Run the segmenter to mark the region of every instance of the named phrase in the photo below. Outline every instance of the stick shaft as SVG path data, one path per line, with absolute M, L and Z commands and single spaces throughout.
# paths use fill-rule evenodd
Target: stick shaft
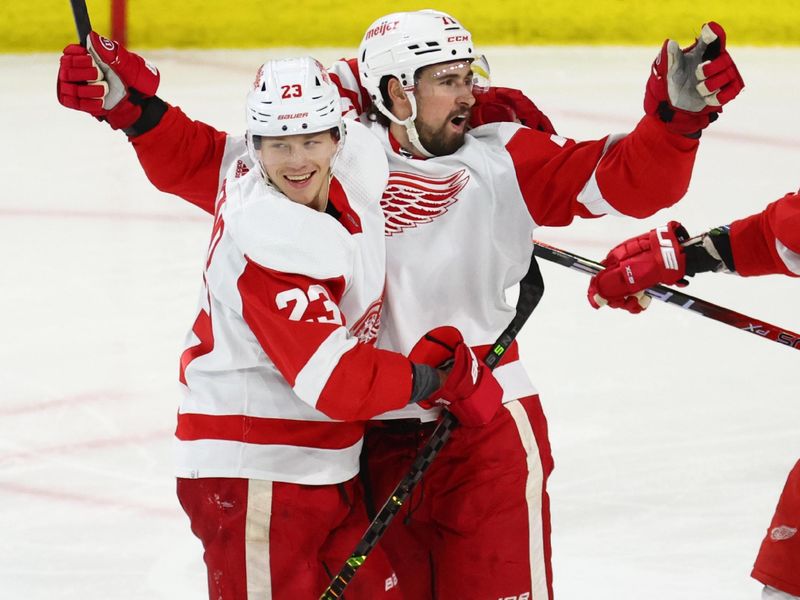
M 453 430 L 458 424 L 457 419 L 448 411 L 444 411 L 442 419 L 426 443 L 420 450 L 410 470 L 393 491 L 371 523 L 348 560 L 321 595 L 320 600 L 335 600 L 341 598 L 345 589 L 367 557 L 377 544 L 393 519 L 449 438 Z M 484 362 L 491 370 L 497 365 L 542 297 L 544 290 L 544 283 L 535 256 L 531 256 L 530 268 L 520 283 L 520 289 L 515 316 L 488 352 Z
M 82 46 L 86 46 L 88 36 L 92 29 L 85 0 L 70 0 L 79 42 Z
M 663 302 L 674 305 L 744 331 L 795 349 L 800 349 L 800 335 L 789 330 L 715 304 L 663 285 L 657 285 L 645 290 L 648 295 Z M 601 264 L 596 262 L 540 242 L 536 242 L 534 251 L 537 257 L 592 275 L 596 274 L 604 268 Z

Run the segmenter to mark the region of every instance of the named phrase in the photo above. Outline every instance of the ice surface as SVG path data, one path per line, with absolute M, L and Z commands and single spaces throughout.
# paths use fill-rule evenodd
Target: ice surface
M 177 364 L 184 333 L 192 323 L 210 222 L 204 212 L 150 188 L 123 136 L 83 115 L 59 107 L 55 97 L 56 55 L 0 56 L 0 132 L 0 168 L 4 185 L 0 207 L 0 365 L 3 401 L 0 405 L 0 575 L 4 580 L 2 597 L 27 600 L 196 599 L 206 596 L 202 551 L 174 497 L 170 443 L 178 397 Z M 593 311 L 585 300 L 585 275 L 543 263 L 548 292 L 521 338 L 524 355 L 541 393 L 550 424 L 556 470 L 551 481 L 555 586 L 558 599 L 757 599 L 760 586 L 747 575 L 789 469 L 800 455 L 799 353 L 659 302 L 638 318 L 609 310 Z M 562 230 L 541 230 L 541 239 L 596 259 L 617 242 L 674 217 L 694 233 L 751 214 L 800 184 L 799 50 L 734 49 L 748 87 L 703 138 L 691 190 L 681 205 L 640 223 L 607 218 L 582 222 Z M 654 48 L 487 49 L 496 83 L 521 88 L 534 97 L 564 135 L 583 139 L 629 130 L 641 115 L 641 98 Z M 291 50 L 262 52 L 153 52 L 148 55 L 163 71 L 161 95 L 190 114 L 231 132 L 242 130 L 243 100 L 257 67 L 265 58 L 299 53 Z M 693 282 L 688 292 L 796 331 L 800 330 L 798 281 L 775 276 L 756 280 L 707 275 Z M 315 54 L 326 63 L 353 50 L 322 50 Z

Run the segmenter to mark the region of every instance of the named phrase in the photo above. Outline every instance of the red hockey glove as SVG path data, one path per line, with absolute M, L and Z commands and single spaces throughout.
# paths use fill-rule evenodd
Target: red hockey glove
M 145 99 L 155 96 L 160 80 L 158 70 L 138 55 L 130 52 L 117 43 L 91 32 L 87 40 L 88 49 L 74 43 L 66 47 L 62 53 L 58 75 L 57 92 L 59 102 L 68 108 L 83 111 L 105 120 L 115 129 L 129 129 L 141 118 Z
M 502 402 L 503 391 L 489 369 L 483 362 L 478 360 L 457 329 L 444 325 L 430 331 L 418 341 L 408 356 L 412 362 L 426 364 L 449 371 L 442 387 L 430 397 L 418 402 L 425 408 L 432 408 L 437 405 L 447 407 L 463 426 L 478 426 L 488 423 L 496 413 Z
M 650 301 L 650 297 L 644 294 L 644 290 L 659 283 L 685 285 L 686 259 L 681 243 L 689 239 L 687 232 L 678 222 L 672 221 L 666 225 L 626 241 L 612 249 L 602 263 L 606 268 L 592 277 L 588 292 L 588 300 L 595 309 L 606 304 L 614 308 L 622 308 L 632 313 L 638 313 L 646 309 Z
M 694 44 L 682 50 L 674 40 L 666 40 L 652 66 L 645 93 L 644 109 L 647 114 L 655 115 L 665 123 L 668 130 L 691 137 L 699 137 L 701 131 L 717 118 L 723 106 L 735 97 L 745 85 L 735 65 L 726 48 L 726 35 L 724 29 L 714 21 L 703 25 L 700 36 Z
M 475 94 L 476 102 L 472 109 L 470 121 L 470 126 L 474 128 L 487 123 L 504 122 L 518 122 L 530 128 L 552 134 L 556 133 L 548 117 L 542 113 L 534 103 L 519 90 L 500 87 L 490 87 L 486 92 Z

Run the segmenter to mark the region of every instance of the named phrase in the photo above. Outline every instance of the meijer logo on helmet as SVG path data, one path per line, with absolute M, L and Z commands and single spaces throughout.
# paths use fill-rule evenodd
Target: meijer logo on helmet
M 365 39 L 369 39 L 373 37 L 381 36 L 397 28 L 400 21 L 396 20 L 391 22 L 384 21 L 379 24 L 375 27 L 367 31 L 365 35 Z

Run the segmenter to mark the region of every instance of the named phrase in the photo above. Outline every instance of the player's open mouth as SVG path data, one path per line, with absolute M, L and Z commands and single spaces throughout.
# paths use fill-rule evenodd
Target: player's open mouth
M 455 128 L 460 130 L 464 128 L 467 120 L 467 115 L 460 115 L 451 119 L 450 122 Z
M 305 174 L 290 175 L 286 174 L 282 177 L 293 187 L 297 187 L 298 188 L 303 187 L 309 182 L 316 172 L 317 171 L 313 171 Z

